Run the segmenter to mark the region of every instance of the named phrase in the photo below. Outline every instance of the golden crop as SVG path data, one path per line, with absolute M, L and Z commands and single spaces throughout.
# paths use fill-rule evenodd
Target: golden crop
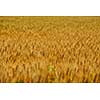
M 100 17 L 69 17 L 58 17 L 60 16 L 54 17 L 40 17 L 20 17 L 10 17 L 4 16 L 6 17 L 0 17 L 0 82 L 100 82 Z

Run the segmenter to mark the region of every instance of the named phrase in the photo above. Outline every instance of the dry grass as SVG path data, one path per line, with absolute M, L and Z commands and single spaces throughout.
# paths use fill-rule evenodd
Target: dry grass
M 0 17 L 0 82 L 100 82 L 100 17 Z

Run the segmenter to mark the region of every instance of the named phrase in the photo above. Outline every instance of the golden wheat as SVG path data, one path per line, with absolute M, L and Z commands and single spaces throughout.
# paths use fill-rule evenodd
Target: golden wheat
M 15 17 L 10 17 L 4 16 L 6 17 L 0 17 L 0 82 L 100 82 L 100 17 L 48 17 Z

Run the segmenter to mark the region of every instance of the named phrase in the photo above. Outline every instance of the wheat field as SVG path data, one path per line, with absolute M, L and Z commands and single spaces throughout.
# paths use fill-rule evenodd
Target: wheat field
M 77 16 L 76 17 L 70 16 L 29 16 L 13 16 L 15 17 L 9 16 L 0 16 L 0 82 L 7 83 L 18 83 L 22 82 L 29 83 L 57 83 L 55 82 L 62 83 L 66 83 L 66 82 L 70 83 L 75 82 L 79 83 L 94 82 L 100 82 L 100 17 L 93 16 L 89 17 L 87 16 L 83 17 Z

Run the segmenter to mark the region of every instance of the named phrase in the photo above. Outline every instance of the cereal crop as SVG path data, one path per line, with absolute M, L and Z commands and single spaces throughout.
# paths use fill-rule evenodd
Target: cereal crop
M 87 16 L 83 17 L 77 16 L 76 17 L 70 16 L 8 16 L 1 16 L 0 19 L 0 82 L 6 83 L 10 82 L 11 83 L 44 83 L 63 83 L 78 82 L 82 83 L 91 82 L 100 82 L 100 17 L 93 16 L 89 17 Z

